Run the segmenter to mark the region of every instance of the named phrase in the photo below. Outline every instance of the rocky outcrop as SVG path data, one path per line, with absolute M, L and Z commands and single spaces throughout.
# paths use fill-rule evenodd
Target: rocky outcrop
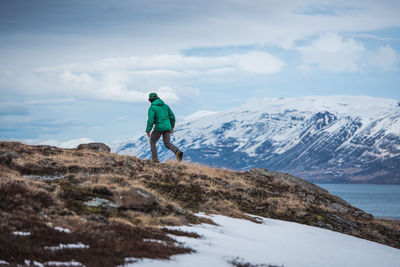
M 344 200 L 336 196 L 332 195 L 326 190 L 304 180 L 288 174 L 272 172 L 265 169 L 251 169 L 248 176 L 256 182 L 258 186 L 266 188 L 270 198 L 285 195 L 289 196 L 289 200 L 282 200 L 286 202 L 287 209 L 282 215 L 274 211 L 273 202 L 266 204 L 258 204 L 258 208 L 248 211 L 251 213 L 256 213 L 263 216 L 278 218 L 286 217 L 290 214 L 290 220 L 349 234 L 357 232 L 360 227 L 365 227 L 365 224 L 373 221 L 373 216 L 351 205 Z
M 111 152 L 110 147 L 109 147 L 103 143 L 89 143 L 87 144 L 82 144 L 78 145 L 77 149 L 80 150 L 91 150 L 101 152 Z
M 344 200 L 336 196 L 330 194 L 328 191 L 305 180 L 288 174 L 272 172 L 265 169 L 251 169 L 250 172 L 257 181 L 265 181 L 276 185 L 278 184 L 283 186 L 288 185 L 296 196 L 308 203 L 326 208 L 332 212 L 337 212 L 343 214 L 350 214 L 355 217 L 362 217 L 370 220 L 373 216 L 351 205 Z M 280 193 L 284 193 L 282 190 Z

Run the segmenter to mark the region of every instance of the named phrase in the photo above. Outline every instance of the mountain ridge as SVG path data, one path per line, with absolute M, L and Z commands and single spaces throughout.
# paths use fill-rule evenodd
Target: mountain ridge
M 243 105 L 223 111 L 209 113 L 203 111 L 178 123 L 172 141 L 184 151 L 187 160 L 213 166 L 244 170 L 255 167 L 267 168 L 276 171 L 287 172 L 314 182 L 379 183 L 400 184 L 400 103 L 396 100 L 363 96 L 309 96 L 292 98 L 273 98 L 253 99 Z M 144 158 L 151 157 L 147 139 L 142 136 L 130 141 L 113 145 L 113 151 L 123 154 L 135 155 Z M 173 156 L 160 143 L 158 147 L 161 160 L 167 160 Z

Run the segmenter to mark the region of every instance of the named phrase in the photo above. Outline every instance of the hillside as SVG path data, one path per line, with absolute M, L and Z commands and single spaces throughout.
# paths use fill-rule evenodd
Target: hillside
M 265 168 L 276 171 L 285 172 L 316 182 L 365 183 L 400 184 L 400 105 L 396 100 L 359 96 L 323 96 L 311 97 L 257 99 L 238 107 L 219 112 L 200 112 L 177 124 L 173 140 L 185 153 L 185 158 L 190 161 L 215 167 L 222 167 L 239 170 L 248 170 L 252 168 Z M 115 144 L 113 151 L 145 158 L 151 158 L 147 137 L 141 136 L 136 139 Z M 166 159 L 172 156 L 161 145 L 159 146 L 161 158 Z
M 253 169 L 243 172 L 221 169 L 216 169 L 194 164 L 169 162 L 157 164 L 131 156 L 115 154 L 104 151 L 65 149 L 49 146 L 31 146 L 13 142 L 0 142 L 0 232 L 0 260 L 15 264 L 22 264 L 27 259 L 42 262 L 60 261 L 65 262 L 77 261 L 89 266 L 114 266 L 122 264 L 128 257 L 167 259 L 173 255 L 193 252 L 192 248 L 184 247 L 173 239 L 170 235 L 198 237 L 195 233 L 167 230 L 163 226 L 205 223 L 213 224 L 211 220 L 196 216 L 197 211 L 246 219 L 257 222 L 250 214 L 315 226 L 378 242 L 400 249 L 399 225 L 397 221 L 377 219 L 322 189 L 302 179 L 287 174 L 274 172 L 263 169 Z

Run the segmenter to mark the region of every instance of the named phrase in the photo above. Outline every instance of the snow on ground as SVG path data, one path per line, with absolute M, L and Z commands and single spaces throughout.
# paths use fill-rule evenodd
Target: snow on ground
M 29 236 L 32 234 L 29 232 L 24 232 L 18 231 L 14 231 L 13 234 L 19 236 Z
M 69 233 L 70 233 L 70 229 L 59 227 L 54 227 L 54 229 L 60 232 Z
M 89 246 L 87 245 L 85 245 L 80 242 L 79 242 L 75 244 L 60 244 L 57 246 L 46 246 L 43 248 L 54 251 L 58 250 L 67 249 L 82 249 L 89 248 Z
M 46 266 L 85 266 L 79 262 L 73 261 L 69 261 L 71 262 L 48 262 L 47 261 Z
M 260 225 L 246 220 L 236 219 L 219 215 L 211 215 L 210 218 L 220 226 L 215 226 L 206 224 L 178 227 L 182 231 L 195 232 L 201 235 L 202 239 L 196 239 L 185 237 L 175 237 L 186 246 L 195 249 L 197 253 L 175 256 L 170 261 L 152 260 L 146 259 L 130 264 L 128 263 L 124 266 L 144 266 L 148 267 L 177 266 L 187 267 L 206 266 L 234 266 L 230 263 L 234 260 L 243 264 L 248 263 L 254 265 L 267 265 L 290 267 L 377 267 L 400 267 L 400 250 L 362 239 L 315 227 L 289 222 L 258 217 L 263 221 Z
M 188 121 L 190 121 L 198 119 L 205 116 L 214 115 L 218 113 L 218 111 L 212 111 L 204 110 L 200 110 L 188 116 L 183 120 Z

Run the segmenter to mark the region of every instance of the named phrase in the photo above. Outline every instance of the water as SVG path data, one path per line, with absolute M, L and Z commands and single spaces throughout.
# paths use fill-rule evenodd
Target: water
M 400 220 L 400 185 L 386 185 L 364 184 L 316 184 L 319 186 L 327 190 L 332 194 L 340 197 L 352 205 L 361 209 L 379 218 L 391 218 Z

